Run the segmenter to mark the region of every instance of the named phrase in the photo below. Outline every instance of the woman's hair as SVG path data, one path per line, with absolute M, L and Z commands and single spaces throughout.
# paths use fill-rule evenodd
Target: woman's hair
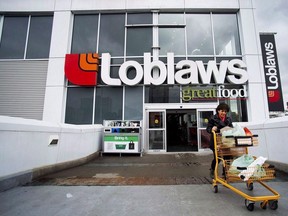
M 216 109 L 217 113 L 219 110 L 226 110 L 228 113 L 230 110 L 230 109 L 229 105 L 225 104 L 226 103 L 222 103 L 218 105 Z

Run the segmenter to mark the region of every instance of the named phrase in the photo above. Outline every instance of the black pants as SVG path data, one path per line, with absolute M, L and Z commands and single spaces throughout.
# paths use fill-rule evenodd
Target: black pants
M 214 157 L 214 159 L 212 161 L 211 166 L 211 170 L 213 170 L 214 172 L 216 164 L 216 160 L 215 149 L 212 149 Z M 230 156 L 224 156 L 223 159 L 226 160 L 232 159 L 232 157 Z M 223 166 L 223 172 L 222 170 L 223 173 L 221 174 L 225 176 L 225 169 Z M 221 159 L 218 159 L 218 165 L 221 161 Z

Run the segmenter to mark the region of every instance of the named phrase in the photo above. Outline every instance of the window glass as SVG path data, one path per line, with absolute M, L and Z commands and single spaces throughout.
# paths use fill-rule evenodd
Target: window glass
M 98 27 L 98 15 L 75 15 L 74 18 L 74 22 L 72 40 L 72 44 L 71 53 L 92 53 L 96 52 L 97 37 Z
M 184 24 L 184 14 L 182 13 L 160 13 L 159 16 L 159 24 Z
M 124 119 L 129 120 L 142 120 L 143 114 L 142 115 L 143 105 L 143 88 L 142 86 L 136 87 L 127 87 L 129 86 L 125 87 L 125 109 Z
M 240 46 L 240 42 L 238 28 L 237 19 L 236 14 L 213 14 L 213 25 L 215 41 L 215 47 L 216 55 L 240 55 L 241 53 Z
M 2 32 L 0 47 L 0 59 L 23 59 L 24 57 L 25 46 L 27 33 L 28 21 L 28 16 L 26 17 L 4 17 L 4 20 Z
M 123 14 L 103 14 L 105 15 L 101 15 L 100 33 L 99 44 L 99 53 L 110 53 L 112 57 L 113 56 L 123 56 L 124 54 L 124 47 L 125 25 L 125 15 Z
M 153 28 L 149 27 L 142 28 L 144 27 L 140 28 L 127 28 L 127 38 L 126 42 L 127 46 L 127 51 L 126 51 L 128 56 L 141 56 L 145 55 L 142 53 L 146 52 L 150 52 L 151 54 L 152 42 L 152 29 Z
M 76 124 L 92 124 L 93 104 L 93 98 L 94 88 L 71 87 L 67 89 L 67 93 L 66 110 L 65 123 Z
M 30 25 L 27 49 L 26 58 L 30 59 L 35 58 L 48 58 L 49 56 L 51 37 L 52 27 L 53 17 L 51 16 L 32 16 L 31 18 Z
M 210 15 L 208 14 L 186 14 L 187 39 L 187 47 L 188 55 L 214 55 L 213 48 L 212 32 Z
M 232 119 L 233 122 L 247 122 L 248 120 L 247 107 L 247 103 L 246 98 L 242 98 L 238 97 L 239 98 L 232 98 L 224 100 L 224 103 L 226 103 L 230 106 L 230 110 L 228 114 Z M 231 86 L 225 88 L 228 89 L 243 89 L 243 87 Z
M 131 13 L 133 14 L 128 14 L 127 17 L 127 23 L 128 25 L 133 24 L 152 24 L 153 20 L 152 22 L 152 14 L 150 13 Z
M 159 39 L 160 51 L 160 55 L 165 55 L 169 52 L 173 52 L 176 55 L 185 55 L 185 33 L 184 28 L 160 28 L 159 31 Z
M 104 119 L 105 120 L 121 120 L 122 118 L 122 114 L 123 94 L 123 87 L 102 87 L 96 89 L 95 114 L 95 124 L 102 124 Z
M 145 103 L 179 103 L 180 101 L 180 87 L 175 85 L 176 86 L 149 86 L 145 87 Z

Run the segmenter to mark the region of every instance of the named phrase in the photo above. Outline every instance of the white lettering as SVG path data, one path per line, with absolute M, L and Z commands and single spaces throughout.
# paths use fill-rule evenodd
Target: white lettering
M 243 84 L 247 82 L 248 76 L 245 63 L 242 60 L 234 59 L 230 61 L 224 60 L 220 62 L 219 69 L 216 62 L 217 61 L 208 61 L 206 70 L 202 61 L 183 60 L 177 63 L 175 68 L 174 65 L 174 53 L 167 53 L 167 69 L 163 62 L 158 60 L 151 61 L 151 53 L 144 53 L 144 70 L 138 62 L 134 61 L 129 61 L 125 62 L 120 66 L 119 73 L 119 78 L 111 78 L 110 71 L 111 61 L 111 57 L 109 53 L 102 53 L 101 69 L 101 80 L 108 85 L 119 86 L 123 83 L 131 86 L 139 84 L 144 79 L 144 85 L 160 85 L 166 82 L 169 84 L 175 84 L 175 80 L 179 84 L 185 85 L 188 84 L 200 84 L 199 80 L 203 84 L 211 84 L 212 75 L 216 84 L 224 84 L 226 78 L 231 84 Z M 129 79 L 127 74 L 130 68 L 135 68 L 136 72 L 136 76 L 132 79 Z M 271 69 L 271 73 L 276 72 Z

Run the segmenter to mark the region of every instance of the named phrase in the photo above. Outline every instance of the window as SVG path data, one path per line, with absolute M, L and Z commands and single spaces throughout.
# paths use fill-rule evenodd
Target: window
M 176 55 L 185 55 L 185 33 L 184 28 L 160 28 L 159 31 L 159 39 L 160 51 L 160 55 L 165 55 L 169 52 L 173 52 Z
M 48 58 L 49 56 L 51 36 L 53 19 L 53 16 L 4 16 L 4 19 L 2 33 L 0 49 L 0 59 L 31 59 Z M 28 33 L 28 39 L 27 36 L 27 31 Z M 27 42 L 27 47 L 25 46 Z
M 24 57 L 26 39 L 27 33 L 28 23 L 29 17 L 6 17 L 5 15 L 4 19 L 2 35 L 1 39 L 0 52 L 0 58 L 3 59 L 23 59 Z
M 180 86 L 175 86 L 149 86 L 145 87 L 145 103 L 179 103 L 180 101 Z
M 213 55 L 214 53 L 213 49 L 212 28 L 210 16 L 210 14 L 186 14 L 186 18 L 187 40 L 187 54 L 190 55 Z
M 151 54 L 152 42 L 152 27 L 134 27 L 132 28 L 128 28 L 127 31 L 127 52 L 126 50 L 127 56 L 143 56 L 144 52 L 150 52 Z
M 71 53 L 95 53 L 96 51 L 97 42 L 98 22 L 98 16 L 100 15 L 75 15 L 74 18 L 73 32 Z
M 104 119 L 105 120 L 117 120 L 122 119 L 122 114 L 123 94 L 123 87 L 99 87 L 101 88 L 96 88 L 95 117 L 95 124 L 102 124 Z
M 93 100 L 94 88 L 93 88 L 71 87 L 67 89 L 67 95 L 66 110 L 65 123 L 76 124 L 92 124 L 93 108 Z
M 100 33 L 99 44 L 99 53 L 110 53 L 112 57 L 113 56 L 122 56 L 124 55 L 125 25 L 125 15 L 123 14 L 105 14 L 101 15 Z
M 141 86 L 137 87 L 125 87 L 125 105 L 124 109 L 125 113 L 124 115 L 124 119 L 129 120 L 142 120 L 143 114 L 142 109 L 143 111 L 143 87 Z
M 236 14 L 214 14 L 212 15 L 213 19 L 213 25 L 215 41 L 215 49 L 216 55 L 241 55 L 240 42 L 238 29 L 237 18 Z

